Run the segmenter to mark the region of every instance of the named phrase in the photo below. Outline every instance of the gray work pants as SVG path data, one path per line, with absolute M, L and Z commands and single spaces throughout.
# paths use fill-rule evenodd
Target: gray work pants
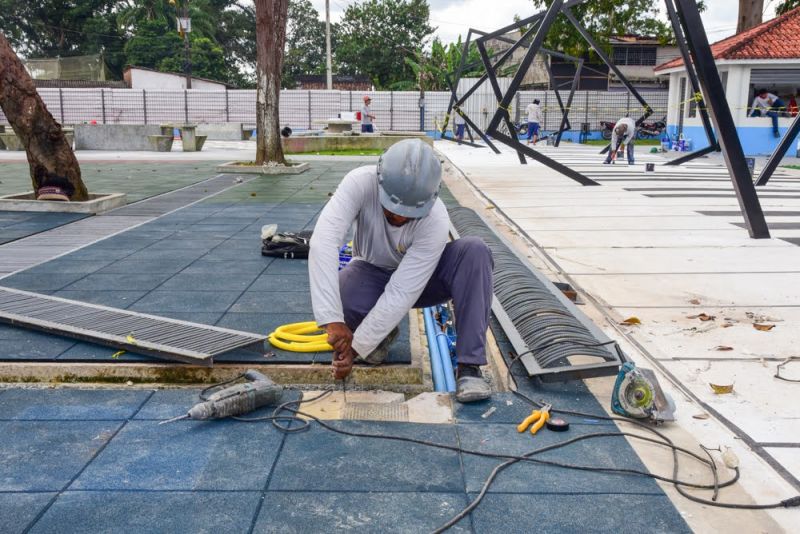
M 493 290 L 492 279 L 493 263 L 491 251 L 481 239 L 474 237 L 466 237 L 447 244 L 432 277 L 414 307 L 423 308 L 453 300 L 457 324 L 457 337 L 456 352 L 459 364 L 486 365 L 485 345 Z M 377 302 L 393 272 L 359 260 L 353 260 L 338 275 L 345 322 L 353 332 Z

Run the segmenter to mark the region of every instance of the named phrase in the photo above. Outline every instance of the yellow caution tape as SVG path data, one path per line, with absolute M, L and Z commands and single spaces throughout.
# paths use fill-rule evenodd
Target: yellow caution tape
M 276 347 L 281 349 L 293 352 L 323 352 L 332 351 L 333 347 L 327 343 L 327 334 L 313 321 L 308 322 L 290 323 L 279 327 L 269 334 L 268 339 L 271 344 Z

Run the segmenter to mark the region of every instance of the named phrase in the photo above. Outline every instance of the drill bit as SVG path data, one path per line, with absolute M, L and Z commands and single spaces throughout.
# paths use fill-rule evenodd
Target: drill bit
M 190 418 L 190 414 L 186 414 L 179 416 L 166 420 L 160 422 L 157 424 L 161 425 L 184 419 L 186 419 Z

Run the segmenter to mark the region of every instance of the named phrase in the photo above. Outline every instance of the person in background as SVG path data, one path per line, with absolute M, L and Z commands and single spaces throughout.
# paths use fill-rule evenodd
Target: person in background
M 755 117 L 766 116 L 770 117 L 772 121 L 773 133 L 775 137 L 780 137 L 778 122 L 779 112 L 786 112 L 786 105 L 779 97 L 762 88 L 756 91 L 756 95 L 751 106 L 752 110 L 750 116 Z
M 800 110 L 798 106 L 798 99 L 800 99 L 800 88 L 798 88 L 795 95 L 790 98 L 788 110 L 790 115 L 793 117 L 797 116 Z
M 634 142 L 636 135 L 636 126 L 634 120 L 628 117 L 624 117 L 617 121 L 612 134 L 611 147 L 608 156 L 604 162 L 605 164 L 609 164 L 616 159 L 618 150 L 622 145 L 626 146 L 628 165 L 634 165 Z
M 460 145 L 464 138 L 465 128 L 465 121 L 458 108 L 454 108 L 454 114 L 455 136 Z
M 373 121 L 376 117 L 372 113 L 370 107 L 371 99 L 368 95 L 364 95 L 363 98 L 364 104 L 361 110 L 361 133 L 374 133 Z
M 532 139 L 534 145 L 538 142 L 539 134 L 539 129 L 542 122 L 542 113 L 539 99 L 534 99 L 533 102 L 526 107 L 527 119 L 528 123 L 527 140 L 528 144 L 530 144 Z

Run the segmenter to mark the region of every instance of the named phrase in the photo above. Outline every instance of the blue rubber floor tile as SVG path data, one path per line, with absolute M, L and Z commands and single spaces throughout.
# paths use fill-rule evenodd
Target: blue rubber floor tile
M 145 290 L 132 291 L 122 290 L 100 290 L 96 291 L 87 289 L 83 290 L 76 290 L 66 289 L 53 293 L 53 296 L 83 302 L 113 307 L 116 308 L 126 309 L 149 292 Z
M 99 272 L 104 273 L 133 274 L 176 274 L 192 263 L 193 259 L 169 259 L 151 260 L 133 259 L 129 257 L 117 261 L 99 271 Z
M 661 491 L 654 480 L 640 476 L 588 472 L 526 462 L 519 462 L 504 469 L 489 489 L 493 492 L 528 493 L 643 493 L 660 494 Z M 608 426 L 600 426 L 571 424 L 569 432 L 554 432 L 543 429 L 533 436 L 529 432 L 517 433 L 516 424 L 459 424 L 457 427 L 461 445 L 467 449 L 485 452 L 520 455 L 582 435 L 610 431 Z M 613 468 L 637 469 L 647 471 L 636 454 L 627 444 L 624 437 L 603 437 L 584 440 L 536 456 L 541 459 L 565 463 Z M 493 468 L 504 460 L 462 454 L 468 492 L 479 491 Z
M 135 234 L 124 233 L 112 236 L 92 245 L 91 248 L 98 249 L 123 249 L 132 253 L 148 247 L 159 240 L 161 238 L 156 236 L 148 237 L 135 237 Z
M 57 361 L 90 362 L 96 362 L 100 361 L 109 362 L 145 362 L 150 363 L 159 362 L 163 362 L 163 360 L 129 351 L 124 351 L 121 355 L 119 350 L 116 348 L 85 342 L 77 342 L 72 347 L 65 351 L 57 357 Z
M 28 269 L 24 272 L 31 274 L 56 273 L 82 273 L 87 274 L 92 273 L 110 264 L 114 259 L 94 259 L 90 260 L 68 259 L 70 255 L 64 257 L 55 259 Z
M 110 421 L 0 421 L 0 491 L 53 491 L 60 490 L 72 480 L 123 423 Z
M 455 409 L 455 416 L 458 423 L 491 423 L 496 424 L 500 423 L 517 424 L 527 417 L 535 408 L 525 400 L 510 392 L 504 393 L 494 393 L 491 398 L 485 401 L 464 404 L 456 402 Z M 554 417 L 562 417 L 573 423 L 586 424 L 599 424 L 607 426 L 614 426 L 613 422 L 582 418 L 557 414 L 553 414 Z M 595 398 L 585 399 L 585 405 L 581 406 L 583 411 L 603 415 Z M 491 408 L 495 408 L 486 418 L 482 417 Z M 547 397 L 533 396 L 534 400 L 547 399 Z M 557 402 L 553 405 L 556 409 L 563 405 Z
M 459 512 L 468 504 L 464 493 L 367 493 L 275 492 L 269 491 L 266 496 L 254 529 L 254 533 L 299 534 L 314 532 L 340 532 L 347 531 L 378 534 L 401 533 L 414 534 L 433 531 Z M 471 532 L 468 518 L 447 532 L 451 533 Z M 298 503 L 314 503 L 308 506 Z
M 249 289 L 251 291 L 292 291 L 309 292 L 310 286 L 308 274 L 263 274 L 257 278 Z
M 205 249 L 201 250 L 191 249 L 158 249 L 146 248 L 132 254 L 129 258 L 132 261 L 152 261 L 156 262 L 163 261 L 186 262 L 187 265 L 207 253 Z
M 92 291 L 123 290 L 135 291 L 140 290 L 148 291 L 157 287 L 169 278 L 170 274 L 141 274 L 137 273 L 125 274 L 103 273 L 96 273 L 88 275 L 63 289 L 68 290 L 88 290 Z
M 666 495 L 534 495 L 489 493 L 472 513 L 475 532 L 529 532 L 561 534 L 607 533 L 612 532 L 630 533 L 645 532 L 656 534 L 689 534 L 691 530 Z M 647 513 L 632 513 L 635 509 Z
M 7 534 L 21 534 L 27 527 L 46 506 L 55 495 L 55 493 L 0 493 L 0 532 Z
M 8 391 L 3 398 L 2 420 L 125 420 L 133 415 L 150 395 L 150 391 L 55 389 L 13 389 Z
M 224 312 L 233 304 L 240 295 L 239 291 L 189 291 L 155 290 L 139 300 L 130 309 L 132 310 L 156 314 L 173 311 L 182 312 Z
M 289 259 L 277 258 L 267 269 L 264 273 L 269 275 L 276 274 L 296 274 L 301 275 L 303 274 L 308 275 L 308 261 L 303 259 Z
M 221 319 L 217 322 L 216 326 L 249 332 L 263 334 L 265 335 L 273 331 L 278 327 L 286 324 L 300 322 L 305 322 L 314 319 L 308 314 L 265 313 L 240 313 L 230 312 L 223 315 Z
M 313 320 L 310 294 L 302 292 L 274 291 L 267 292 L 247 291 L 231 306 L 229 312 L 246 313 L 277 313 L 308 314 L 308 320 Z
M 257 273 L 229 273 L 222 271 L 216 276 L 207 274 L 180 272 L 162 284 L 158 289 L 165 290 L 209 291 L 221 290 L 233 290 L 241 292 L 248 288 L 257 277 Z
M 202 239 L 182 238 L 179 236 L 171 236 L 157 242 L 142 251 L 163 250 L 188 250 L 207 251 L 212 249 L 224 241 L 221 239 Z
M 266 269 L 271 262 L 272 258 L 259 257 L 258 259 L 248 260 L 243 260 L 234 262 L 228 261 L 211 260 L 202 258 L 194 262 L 183 270 L 183 273 L 200 274 L 207 274 L 217 276 L 222 272 L 228 275 L 239 273 L 255 274 L 256 276 Z
M 260 492 L 92 492 L 70 491 L 61 495 L 29 532 L 36 533 L 68 532 L 72 534 L 84 534 L 129 532 L 139 534 L 150 534 L 243 533 L 247 532 L 257 509 L 260 498 Z
M 26 331 L 25 334 L 9 339 L 0 339 L 0 356 L 4 360 L 53 360 L 75 344 L 75 340 L 64 337 L 42 334 L 32 331 Z
M 189 388 L 156 390 L 133 419 L 140 420 L 148 420 L 163 421 L 187 413 L 190 408 L 201 401 L 199 396 L 203 388 Z M 263 407 L 248 413 L 245 417 L 258 417 L 272 414 L 277 404 L 298 399 L 301 394 L 294 390 L 285 390 L 279 402 L 273 405 Z M 269 370 L 259 369 L 263 374 L 269 377 Z M 245 426 L 249 423 L 239 423 Z M 263 424 L 269 425 L 269 421 Z M 213 389 L 208 393 L 213 393 Z
M 209 421 L 192 421 L 184 420 L 164 425 L 148 420 L 136 420 L 128 423 L 73 484 L 70 489 L 113 490 L 123 489 L 158 490 L 261 490 L 266 481 L 283 436 L 269 424 L 249 424 L 231 420 Z
M 29 273 L 23 272 L 3 279 L 0 283 L 2 286 L 34 292 L 41 290 L 59 290 L 85 276 L 83 273 Z
M 63 257 L 65 258 L 77 261 L 94 261 L 113 262 L 125 258 L 136 251 L 119 246 L 113 247 L 101 247 L 99 243 L 77 250 Z
M 338 491 L 380 492 L 385 491 L 410 492 L 463 492 L 464 486 L 458 454 L 454 452 L 395 441 L 349 437 L 313 425 L 309 431 L 288 436 L 269 486 L 270 490 Z M 372 434 L 390 434 L 455 445 L 455 433 L 452 425 L 342 421 L 328 423 L 341 429 Z

